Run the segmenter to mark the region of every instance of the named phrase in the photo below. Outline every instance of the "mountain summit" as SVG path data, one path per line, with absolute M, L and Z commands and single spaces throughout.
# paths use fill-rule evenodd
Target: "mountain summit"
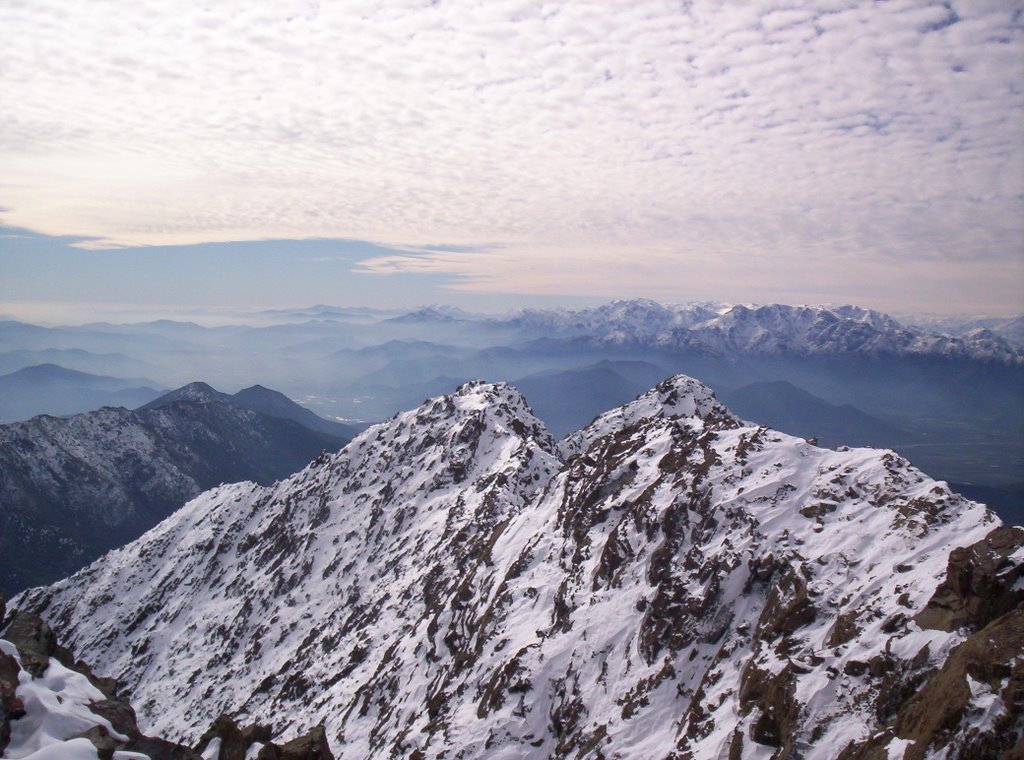
M 981 757 L 1013 746 L 1021 711 L 1012 694 L 1021 678 L 1018 612 L 1024 531 L 1001 529 L 993 513 L 954 494 L 890 451 L 869 449 L 831 451 L 735 418 L 700 382 L 678 375 L 556 445 L 518 392 L 504 384 L 470 383 L 367 430 L 343 450 L 272 486 L 228 484 L 201 495 L 147 534 L 63 582 L 21 595 L 12 606 L 38 611 L 99 671 L 117 675 L 132 693 L 143 729 L 176 738 L 195 738 L 206 715 L 225 712 L 240 720 L 281 720 L 303 731 L 322 722 L 339 757 L 752 757 L 859 758 L 892 756 L 913 743 L 918 756 Z

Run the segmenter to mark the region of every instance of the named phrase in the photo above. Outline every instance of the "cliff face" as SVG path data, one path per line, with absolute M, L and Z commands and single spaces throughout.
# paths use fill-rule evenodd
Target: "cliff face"
M 1005 743 L 1021 715 L 1016 693 L 1018 575 L 1024 556 L 1020 531 L 1000 531 L 993 513 L 950 492 L 891 452 L 869 449 L 833 451 L 736 419 L 698 382 L 680 375 L 556 445 L 516 391 L 504 385 L 471 384 L 366 431 L 346 449 L 269 488 L 247 483 L 220 487 L 195 499 L 143 537 L 67 580 L 20 596 L 16 605 L 39 612 L 99 669 L 124 679 L 147 730 L 195 740 L 202 716 L 226 712 L 242 720 L 281 720 L 301 731 L 322 724 L 341 757 L 838 757 L 876 757 L 910 746 L 967 758 Z M 938 727 L 931 722 L 947 690 L 945 678 L 968 685 Z M 1007 643 L 990 657 L 974 637 L 991 625 Z M 980 679 L 979 658 L 993 667 Z

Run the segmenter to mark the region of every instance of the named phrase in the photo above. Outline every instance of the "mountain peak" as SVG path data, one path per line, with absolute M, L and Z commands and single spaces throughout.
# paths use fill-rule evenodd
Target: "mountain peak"
M 634 401 L 598 416 L 589 426 L 568 436 L 559 447 L 564 456 L 570 456 L 586 449 L 594 441 L 613 432 L 633 426 L 648 420 L 678 420 L 688 427 L 703 428 L 705 421 L 712 418 L 738 424 L 739 420 L 724 406 L 718 402 L 712 390 L 699 381 L 686 375 L 679 374 L 662 381 L 649 391 L 640 395 Z
M 140 407 L 136 411 L 159 409 L 180 402 L 205 403 L 228 402 L 230 397 L 218 391 L 203 381 L 196 381 L 171 391 Z

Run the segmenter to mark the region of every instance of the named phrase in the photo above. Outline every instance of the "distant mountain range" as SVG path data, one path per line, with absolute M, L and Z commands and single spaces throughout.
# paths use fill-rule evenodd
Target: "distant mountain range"
M 0 427 L 0 594 L 62 578 L 108 550 L 137 537 L 200 492 L 223 482 L 252 481 L 267 485 L 304 467 L 323 450 L 334 452 L 346 445 L 354 429 L 320 418 L 274 391 L 256 386 L 229 397 L 202 383 L 193 383 L 156 399 L 136 411 L 109 407 L 63 419 L 46 415 Z
M 798 436 L 817 439 L 820 445 L 830 447 L 841 445 L 854 446 L 890 446 L 897 442 L 908 443 L 920 440 L 919 434 L 887 423 L 852 406 L 831 404 L 785 381 L 771 381 L 751 384 L 720 394 L 722 401 L 740 416 Z
M 559 435 L 584 425 L 610 405 L 624 403 L 659 379 L 681 372 L 700 379 L 752 419 L 769 419 L 780 428 L 839 445 L 864 442 L 894 447 L 932 475 L 972 487 L 993 488 L 999 499 L 1011 499 L 1024 467 L 1024 344 L 1018 339 L 1019 318 L 933 319 L 914 314 L 904 319 L 852 306 L 735 305 L 713 302 L 670 305 L 634 299 L 583 309 L 529 309 L 495 317 L 438 305 L 407 311 L 322 306 L 252 314 L 252 324 L 211 327 L 172 321 L 45 328 L 13 322 L 0 322 L 0 359 L 10 363 L 65 359 L 103 375 L 120 374 L 113 367 L 138 367 L 151 388 L 179 386 L 199 375 L 218 387 L 242 388 L 257 382 L 278 389 L 328 419 L 379 421 L 474 378 L 521 385 L 550 429 Z M 34 388 L 20 418 L 39 412 L 64 414 L 109 403 L 133 405 L 137 398 L 93 397 L 59 408 Z M 627 366 L 647 368 L 638 376 L 630 375 Z M 101 356 L 110 357 L 110 369 L 104 371 Z
M 555 336 L 583 337 L 605 343 L 636 343 L 654 347 L 700 351 L 715 355 L 743 354 L 846 355 L 853 353 L 938 356 L 1018 363 L 1024 361 L 1024 347 L 990 330 L 968 331 L 954 336 L 905 326 L 883 313 L 851 306 L 823 307 L 772 305 L 750 307 L 707 303 L 666 306 L 652 301 L 630 300 L 578 311 L 558 310 L 525 311 L 489 322 Z M 1008 329 L 1005 335 L 1015 337 L 1015 330 Z
M 110 406 L 137 407 L 161 395 L 154 382 L 141 378 L 127 379 L 95 375 L 68 369 L 52 364 L 44 364 L 24 368 L 0 377 L 0 423 L 26 419 L 39 414 L 66 415 Z

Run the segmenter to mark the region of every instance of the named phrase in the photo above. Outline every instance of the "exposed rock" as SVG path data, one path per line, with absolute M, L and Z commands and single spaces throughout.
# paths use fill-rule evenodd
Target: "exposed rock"
M 1 756 L 10 739 L 10 719 L 15 719 L 23 714 L 23 706 L 15 695 L 18 682 L 18 673 L 20 669 L 15 658 L 0 651 L 0 754 Z M 3 598 L 0 596 L 0 621 L 3 616 Z
M 318 725 L 305 734 L 294 739 L 281 746 L 277 758 L 270 754 L 276 747 L 269 745 L 263 749 L 258 757 L 258 760 L 308 760 L 334 760 L 334 756 L 329 747 L 324 726 Z
M 258 760 L 335 760 L 329 746 L 323 725 L 316 726 L 308 732 L 282 745 L 271 742 L 272 729 L 269 725 L 255 724 L 243 728 L 227 715 L 220 715 L 211 727 L 203 734 L 195 748 L 196 754 L 202 754 L 215 739 L 219 741 L 217 760 L 244 760 L 252 755 L 253 745 L 260 745 L 255 756 Z
M 7 628 L 0 636 L 17 646 L 22 663 L 22 667 L 35 677 L 41 676 L 47 669 L 50 656 L 56 652 L 57 646 L 56 637 L 45 621 L 37 615 L 25 612 L 16 612 Z
M 949 556 L 946 577 L 922 612 L 915 619 L 921 627 L 949 631 L 964 627 L 974 631 L 1018 606 L 1024 599 L 1024 586 L 1019 582 L 1024 576 L 1024 529 L 1017 527 L 1002 527 L 994 530 L 982 540 L 970 546 L 956 549 Z
M 103 725 L 97 725 L 82 734 L 83 737 L 89 739 L 95 747 L 100 760 L 112 760 L 115 751 L 121 748 L 124 743 L 115 739 Z
M 787 757 L 792 750 L 797 718 L 800 706 L 796 699 L 796 684 L 792 667 L 788 665 L 776 674 L 761 670 L 750 664 L 742 673 L 739 696 L 741 711 L 744 715 L 757 709 L 758 715 L 751 728 L 750 737 L 759 744 L 779 748 L 778 757 Z
M 266 744 L 271 740 L 272 731 L 270 725 L 255 724 L 241 729 L 236 722 L 227 715 L 221 715 L 214 722 L 210 729 L 203 734 L 195 748 L 196 754 L 202 754 L 213 739 L 220 739 L 220 747 L 218 760 L 244 760 L 251 745 L 255 742 Z
M 786 637 L 791 635 L 800 628 L 814 621 L 817 613 L 815 608 L 809 597 L 806 582 L 793 567 L 788 567 L 781 575 L 769 592 L 768 598 L 757 625 L 758 634 L 765 640 L 771 640 L 779 636 Z
M 871 760 L 888 757 L 894 742 L 906 742 L 903 760 L 921 760 L 933 754 L 955 760 L 975 760 L 1019 757 L 1021 748 L 1020 724 L 1024 716 L 1024 609 L 1018 609 L 1005 614 L 968 638 L 901 708 L 891 726 L 862 745 L 850 745 L 840 756 L 840 760 Z
M 135 711 L 127 701 L 109 698 L 105 700 L 90 703 L 89 708 L 93 713 L 108 720 L 111 724 L 115 731 L 132 737 L 141 735 L 137 723 Z M 89 679 L 96 685 L 95 680 Z

